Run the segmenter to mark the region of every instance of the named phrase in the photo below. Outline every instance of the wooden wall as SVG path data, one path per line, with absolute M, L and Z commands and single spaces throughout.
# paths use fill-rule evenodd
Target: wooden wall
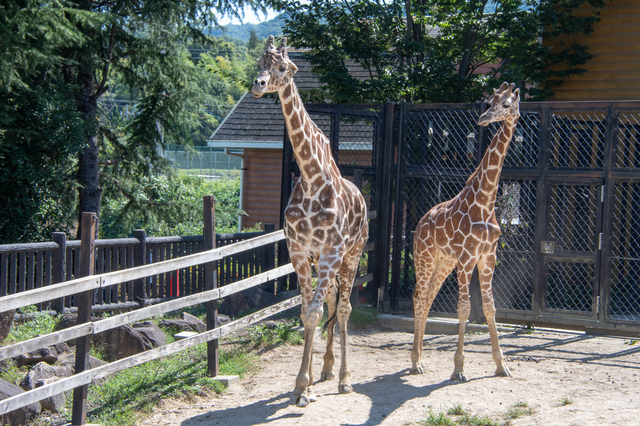
M 267 223 L 273 223 L 279 230 L 282 169 L 282 149 L 244 149 L 244 158 L 243 209 L 249 216 L 242 218 L 242 227 L 252 227 L 257 223 L 262 223 L 263 227 Z
M 594 25 L 594 30 L 593 34 L 563 38 L 565 42 L 577 42 L 588 45 L 590 53 L 598 55 L 582 67 L 589 71 L 580 76 L 574 76 L 565 80 L 562 85 L 555 89 L 555 96 L 549 100 L 560 101 L 619 100 L 640 100 L 640 0 L 613 0 L 606 2 L 604 8 L 600 12 L 600 21 Z M 543 40 L 545 45 L 552 46 L 559 43 L 558 39 Z M 581 12 L 585 17 L 590 14 L 592 9 L 586 5 Z

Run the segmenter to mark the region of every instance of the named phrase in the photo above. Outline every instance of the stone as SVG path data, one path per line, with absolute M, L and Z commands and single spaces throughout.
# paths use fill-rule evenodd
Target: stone
M 227 388 L 231 386 L 236 385 L 239 383 L 239 376 L 235 375 L 220 375 L 210 378 L 215 381 L 217 381 L 224 385 Z
M 114 329 L 108 330 L 93 336 L 93 345 L 103 350 L 105 354 L 106 359 L 111 362 L 137 354 L 153 348 L 152 342 L 146 337 L 127 324 Z
M 27 406 L 2 415 L 0 417 L 0 424 L 5 425 L 18 426 L 27 424 L 41 411 L 41 407 L 40 403 L 34 403 Z M 0 400 L 2 400 L 19 394 L 25 391 L 13 383 L 10 383 L 0 378 Z
M 259 287 L 256 286 L 234 294 L 226 298 L 220 306 L 218 311 L 232 318 L 235 318 L 252 309 L 260 310 L 276 303 L 283 299 L 263 290 Z
M 0 313 L 0 342 L 2 342 L 8 335 L 10 331 L 12 325 L 16 310 L 14 309 Z
M 61 354 L 65 354 L 71 352 L 69 347 L 66 343 L 62 342 L 48 347 L 38 349 L 34 351 L 13 358 L 18 366 L 31 365 L 41 362 L 45 362 L 49 364 L 55 364 Z
M 41 407 L 46 410 L 50 411 L 54 413 L 58 413 L 64 410 L 65 404 L 65 393 L 63 392 L 44 399 L 40 401 Z M 37 382 L 37 387 L 44 386 L 53 383 L 60 379 L 52 377 Z
M 58 331 L 77 325 L 78 321 L 77 314 L 64 314 L 58 323 L 54 328 L 54 331 Z M 69 345 L 74 346 L 75 344 L 75 339 L 66 341 Z M 93 316 L 91 318 L 91 322 L 99 321 L 101 318 Z
M 248 302 L 244 296 L 240 293 L 235 293 L 226 298 L 223 302 L 219 307 L 219 313 L 225 314 L 231 318 L 235 318 L 239 316 L 250 309 Z
M 42 382 L 48 379 L 58 379 L 72 376 L 74 373 L 74 369 L 72 365 L 52 366 L 44 362 L 40 362 L 33 367 L 27 374 L 20 383 L 20 387 L 26 391 L 42 386 Z M 74 356 L 74 363 L 75 361 L 75 354 Z
M 182 319 L 168 319 L 160 321 L 159 325 L 166 327 L 172 328 L 176 328 L 181 329 L 185 331 L 194 331 L 200 333 L 206 331 L 206 327 L 205 323 L 196 317 L 187 313 L 182 313 Z
M 133 329 L 148 339 L 152 343 L 154 347 L 159 347 L 167 344 L 167 339 L 165 333 L 161 330 L 159 326 L 152 321 L 146 321 L 138 323 L 132 325 Z
M 59 366 L 69 366 L 75 373 L 75 364 L 76 358 L 75 353 L 70 353 L 60 357 L 57 364 Z M 93 369 L 103 365 L 107 364 L 107 362 L 91 356 L 88 356 L 86 369 Z M 91 384 L 100 384 L 107 379 L 93 379 Z

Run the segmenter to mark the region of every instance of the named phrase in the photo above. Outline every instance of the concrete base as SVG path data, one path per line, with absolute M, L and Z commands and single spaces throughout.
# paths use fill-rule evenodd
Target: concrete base
M 174 339 L 177 341 L 178 340 L 180 340 L 197 335 L 199 333 L 194 332 L 184 331 L 174 335 Z
M 413 333 L 414 329 L 414 318 L 405 316 L 382 314 L 376 317 L 382 327 L 393 331 L 408 332 Z M 425 330 L 425 334 L 458 334 L 459 328 L 459 323 L 458 319 L 450 318 L 428 318 Z M 488 332 L 488 326 L 485 324 L 474 324 L 466 323 L 465 332 Z M 497 326 L 499 332 L 515 332 L 516 328 L 505 327 Z
M 229 386 L 237 385 L 239 382 L 239 376 L 235 375 L 223 376 L 224 375 L 219 375 L 214 377 L 211 379 L 221 383 L 226 387 L 231 387 Z

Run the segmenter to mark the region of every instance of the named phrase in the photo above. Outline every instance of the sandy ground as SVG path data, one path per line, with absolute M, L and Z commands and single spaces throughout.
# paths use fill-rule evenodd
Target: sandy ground
M 246 377 L 222 395 L 188 401 L 166 401 L 148 418 L 139 424 L 148 426 L 261 425 L 405 425 L 423 421 L 429 408 L 438 413 L 460 403 L 469 414 L 489 417 L 503 425 L 506 411 L 517 402 L 526 402 L 534 413 L 511 421 L 510 425 L 640 425 L 640 342 L 633 345 L 629 339 L 599 337 L 577 334 L 537 332 L 530 334 L 501 333 L 500 342 L 513 378 L 494 378 L 495 365 L 492 360 L 489 334 L 478 333 L 467 335 L 465 348 L 467 381 L 462 383 L 449 380 L 453 367 L 453 357 L 457 337 L 449 335 L 426 335 L 424 353 L 427 369 L 424 375 L 409 375 L 412 333 L 383 331 L 375 328 L 365 331 L 350 331 L 349 363 L 352 373 L 353 392 L 346 395 L 337 395 L 337 381 L 317 383 L 314 387 L 319 399 L 304 409 L 289 405 L 289 397 L 299 368 L 302 346 L 281 346 L 263 353 L 260 360 L 261 370 Z M 325 342 L 323 338 L 314 341 L 314 372 L 319 377 Z M 570 404 L 561 404 L 563 398 L 571 400 Z

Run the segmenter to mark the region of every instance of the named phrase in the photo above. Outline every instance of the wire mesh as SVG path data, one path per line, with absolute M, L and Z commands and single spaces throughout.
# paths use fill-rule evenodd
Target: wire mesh
M 596 246 L 596 229 L 597 211 L 596 200 L 600 199 L 599 195 L 600 185 L 573 185 L 553 184 L 548 186 L 550 191 L 549 216 L 549 237 L 555 240 L 559 251 L 595 252 Z
M 496 217 L 501 228 L 501 232 L 496 255 L 497 259 L 493 279 L 493 294 L 496 308 L 522 310 L 531 310 L 533 293 L 533 273 L 536 207 L 537 181 L 526 180 L 522 181 L 510 180 L 502 180 L 499 187 L 496 204 Z
M 640 182 L 619 182 L 614 185 L 613 216 L 617 219 L 612 222 L 611 249 L 611 271 L 610 280 L 611 288 L 609 314 L 615 319 L 632 320 L 640 320 Z
M 557 112 L 552 115 L 552 142 L 550 146 L 549 160 L 548 167 L 553 168 L 604 168 L 605 129 L 606 125 L 606 113 L 591 111 L 582 111 L 584 112 L 568 113 Z
M 546 301 L 546 307 L 552 309 L 576 311 L 591 311 L 593 302 L 593 294 L 595 278 L 595 265 L 590 263 L 586 263 L 554 261 L 549 263 L 547 276 Z
M 640 168 L 640 113 L 637 111 L 623 111 L 619 113 L 618 126 L 618 137 L 616 161 L 615 166 L 618 168 Z

